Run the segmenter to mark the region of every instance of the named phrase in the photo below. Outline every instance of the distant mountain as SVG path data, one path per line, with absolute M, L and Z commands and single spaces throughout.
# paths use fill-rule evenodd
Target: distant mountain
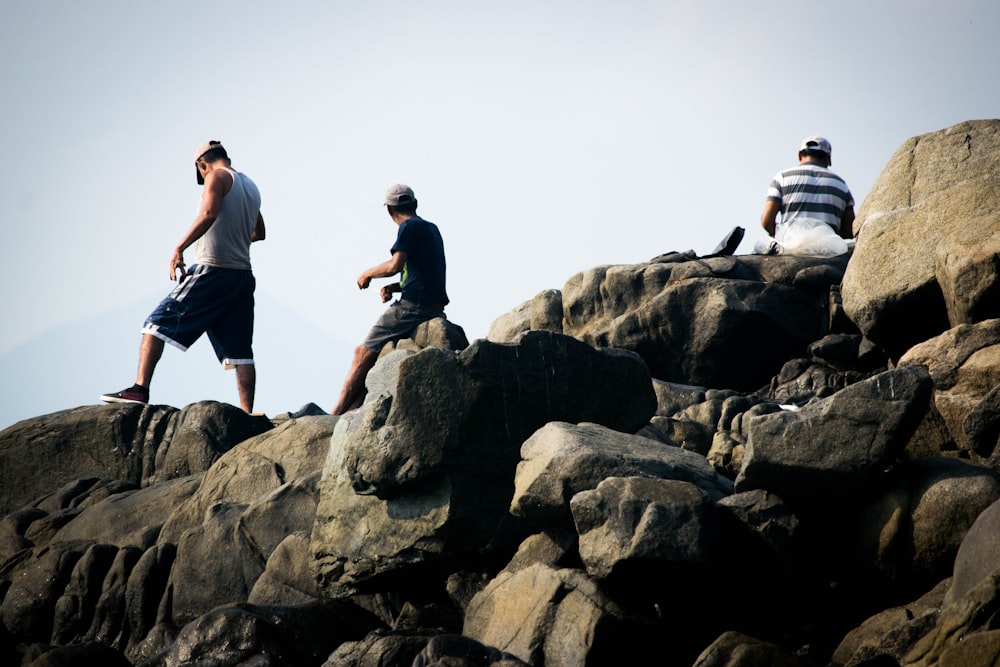
M 134 382 L 142 321 L 163 295 L 157 294 L 136 304 L 53 329 L 25 343 L 0 358 L 0 430 L 20 420 L 98 402 L 100 394 L 124 388 Z M 312 401 L 327 411 L 334 405 L 357 342 L 335 338 L 278 301 L 258 291 L 256 298 L 255 356 L 259 364 L 255 409 L 271 416 L 295 410 Z M 207 338 L 203 336 L 185 353 L 167 345 L 153 379 L 151 402 L 181 407 L 202 400 L 216 400 L 238 405 L 234 371 L 222 371 Z

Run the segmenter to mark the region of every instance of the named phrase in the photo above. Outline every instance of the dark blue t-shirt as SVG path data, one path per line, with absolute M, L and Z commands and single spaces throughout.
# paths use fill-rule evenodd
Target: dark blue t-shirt
M 389 252 L 404 252 L 407 256 L 400 282 L 403 299 L 420 304 L 430 304 L 447 305 L 449 301 L 445 288 L 446 264 L 442 237 L 436 225 L 414 215 L 399 225 L 396 241 Z

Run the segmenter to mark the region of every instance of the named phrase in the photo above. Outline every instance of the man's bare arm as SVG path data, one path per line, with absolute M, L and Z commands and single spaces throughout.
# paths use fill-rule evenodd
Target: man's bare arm
M 393 254 L 391 258 L 385 262 L 374 267 L 369 268 L 358 277 L 357 284 L 360 289 L 365 289 L 369 286 L 372 279 L 377 278 L 393 276 L 401 272 L 405 264 L 407 257 L 405 252 L 398 251 Z
M 855 218 L 855 212 L 852 206 L 848 206 L 845 210 L 841 220 L 840 228 L 839 232 L 841 237 L 845 239 L 850 239 L 854 237 L 853 226 Z
M 764 210 L 761 217 L 761 225 L 769 235 L 773 237 L 775 232 L 777 216 L 780 210 L 780 204 L 776 201 L 770 199 L 766 201 Z
M 185 264 L 183 258 L 183 252 L 205 234 L 215 221 L 221 209 L 223 199 L 231 187 L 231 177 L 226 171 L 214 170 L 206 175 L 200 209 L 193 223 L 175 249 L 170 262 L 170 280 L 178 280 L 177 270 L 182 276 L 185 270 Z
M 263 216 L 258 212 L 257 222 L 251 236 L 251 242 L 261 241 L 266 238 L 266 232 Z

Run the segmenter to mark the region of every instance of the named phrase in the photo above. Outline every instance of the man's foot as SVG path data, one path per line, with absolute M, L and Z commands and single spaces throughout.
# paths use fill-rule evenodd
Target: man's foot
M 149 401 L 149 388 L 135 384 L 128 388 L 117 392 L 100 395 L 101 400 L 108 403 L 136 403 L 147 404 Z

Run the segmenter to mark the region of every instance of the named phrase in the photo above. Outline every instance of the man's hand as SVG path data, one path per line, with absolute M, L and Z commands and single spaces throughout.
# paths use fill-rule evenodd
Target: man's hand
M 186 269 L 181 250 L 175 250 L 170 262 L 170 280 L 177 281 L 185 274 Z M 180 273 L 178 274 L 178 269 Z
M 366 272 L 361 275 L 357 280 L 357 284 L 360 290 L 366 289 L 369 287 L 372 277 Z
M 383 286 L 380 290 L 380 294 L 383 304 L 391 300 L 393 294 L 397 292 L 401 291 L 399 283 L 395 283 Z

